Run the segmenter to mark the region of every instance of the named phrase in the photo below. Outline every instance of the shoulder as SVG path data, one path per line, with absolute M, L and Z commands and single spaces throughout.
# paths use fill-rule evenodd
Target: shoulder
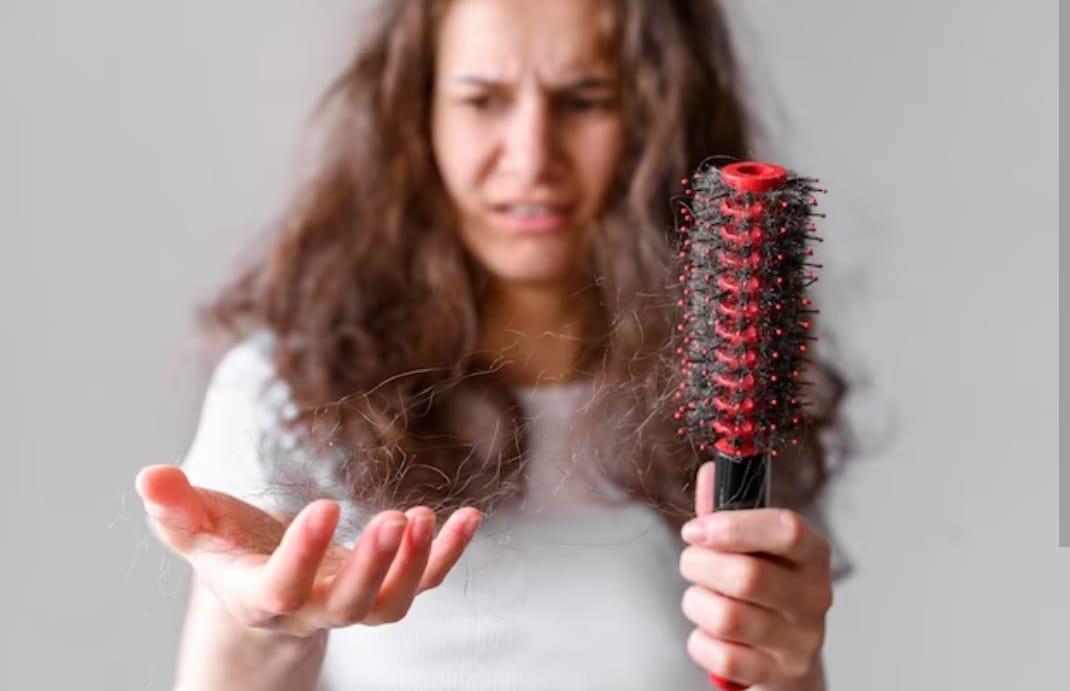
M 215 366 L 206 389 L 194 438 L 181 464 L 193 484 L 225 492 L 249 501 L 267 484 L 272 474 L 275 452 L 269 442 L 279 437 L 281 416 L 291 405 L 288 388 L 278 377 L 273 361 L 275 340 L 269 332 L 257 332 L 229 348 Z
M 239 389 L 244 388 L 252 391 L 269 386 L 278 378 L 274 363 L 274 356 L 276 348 L 276 338 L 272 332 L 265 330 L 255 332 L 230 347 L 219 360 L 215 367 L 208 388 L 223 387 Z
M 253 333 L 229 348 L 216 364 L 209 381 L 205 398 L 205 413 L 250 418 L 241 421 L 247 424 L 258 423 L 263 426 L 276 426 L 281 419 L 292 418 L 295 412 L 289 385 L 279 376 L 274 360 L 277 339 L 271 331 L 263 330 Z
M 328 498 L 343 502 L 349 501 L 344 487 L 337 482 L 337 475 L 344 463 L 345 455 L 309 447 L 302 427 L 292 424 L 299 416 L 299 409 L 288 384 L 279 374 L 274 362 L 278 339 L 272 332 L 262 331 L 253 334 L 230 347 L 216 364 L 206 391 L 197 432 L 182 465 L 193 483 L 230 494 L 274 513 L 293 514 L 315 498 Z M 343 505 L 343 522 L 353 520 L 356 508 Z

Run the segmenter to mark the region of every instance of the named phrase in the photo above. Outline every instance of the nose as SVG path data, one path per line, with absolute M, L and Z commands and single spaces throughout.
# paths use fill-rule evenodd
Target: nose
M 521 182 L 528 183 L 540 182 L 550 175 L 557 162 L 558 155 L 551 109 L 545 98 L 533 96 L 518 101 L 510 114 L 504 133 L 503 151 L 504 167 Z

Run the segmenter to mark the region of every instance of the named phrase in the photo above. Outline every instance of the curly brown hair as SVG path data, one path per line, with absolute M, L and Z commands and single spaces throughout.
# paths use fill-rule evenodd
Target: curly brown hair
M 300 190 L 267 245 L 205 311 L 206 329 L 233 341 L 267 328 L 275 336 L 274 365 L 301 412 L 293 422 L 314 450 L 345 449 L 346 460 L 338 480 L 355 503 L 372 509 L 423 504 L 444 512 L 466 503 L 490 511 L 524 495 L 524 426 L 516 395 L 498 373 L 492 354 L 478 353 L 482 271 L 462 250 L 431 149 L 430 115 L 437 27 L 449 0 L 384 2 L 375 26 L 323 100 L 328 145 L 316 172 Z M 675 524 L 691 514 L 690 486 L 700 459 L 676 434 L 668 395 L 674 378 L 673 329 L 676 319 L 673 199 L 681 180 L 710 154 L 751 158 L 755 126 L 746 111 L 726 18 L 714 0 L 613 0 L 605 3 L 612 46 L 619 63 L 627 138 L 623 165 L 601 219 L 589 287 L 576 298 L 588 301 L 591 316 L 583 340 L 581 374 L 596 383 L 597 399 L 581 412 L 591 432 L 590 463 L 632 498 L 651 503 Z M 804 507 L 816 498 L 829 476 L 828 433 L 845 442 L 836 412 L 846 387 L 834 368 L 820 364 L 822 386 L 813 421 L 792 458 L 779 457 L 772 498 L 781 505 Z

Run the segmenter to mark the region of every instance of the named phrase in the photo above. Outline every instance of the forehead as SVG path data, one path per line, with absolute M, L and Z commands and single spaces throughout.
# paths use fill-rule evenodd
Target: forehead
M 608 36 L 610 16 L 603 0 L 454 0 L 444 14 L 438 35 L 437 70 L 446 75 L 455 72 L 472 72 L 499 79 L 518 79 L 528 74 L 549 80 L 573 77 L 578 73 L 607 70 L 609 66 Z

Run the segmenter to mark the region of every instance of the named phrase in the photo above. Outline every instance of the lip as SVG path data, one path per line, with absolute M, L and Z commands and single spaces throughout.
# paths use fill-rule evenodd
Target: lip
M 537 201 L 520 200 L 491 206 L 491 212 L 496 224 L 512 233 L 536 235 L 557 233 L 565 229 L 571 217 L 571 209 L 569 205 Z M 510 212 L 508 208 L 519 205 L 536 206 L 546 207 L 546 211 L 533 215 L 518 215 Z

